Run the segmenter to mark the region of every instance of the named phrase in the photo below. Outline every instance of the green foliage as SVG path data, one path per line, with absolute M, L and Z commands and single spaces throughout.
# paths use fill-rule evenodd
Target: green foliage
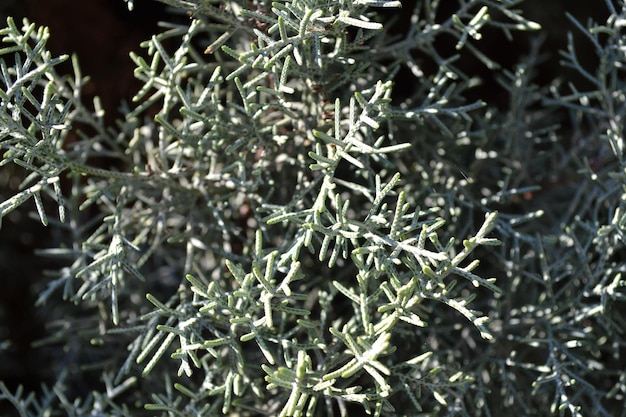
M 624 289 L 623 270 L 626 186 L 623 146 L 626 97 L 623 76 L 626 3 L 606 1 L 611 16 L 603 24 L 572 21 L 599 58 L 596 68 L 581 65 L 572 39 L 563 55 L 564 63 L 582 75 L 590 86 L 586 91 L 561 79 L 541 88 L 532 79 L 540 59 L 539 44 L 509 72 L 478 46 L 486 29 L 514 37 L 519 30 L 539 31 L 538 25 L 523 18 L 513 0 L 457 1 L 455 13 L 444 14 L 437 0 L 417 1 L 412 8 L 393 0 L 330 1 L 326 0 L 252 1 L 164 0 L 192 17 L 188 24 L 172 23 L 143 44 L 144 52 L 131 55 L 143 86 L 115 126 L 106 125 L 98 100 L 87 104 L 80 93 L 86 81 L 73 58 L 73 77 L 56 72 L 67 56 L 53 58 L 46 48 L 47 30 L 25 21 L 21 28 L 8 18 L 0 51 L 0 129 L 1 167 L 20 166 L 25 172 L 18 191 L 0 204 L 0 219 L 32 200 L 42 224 L 58 229 L 58 246 L 40 252 L 60 262 L 36 303 L 61 322 L 40 344 L 60 347 L 54 386 L 32 395 L 0 383 L 0 398 L 9 401 L 21 416 L 68 415 L 128 415 L 210 416 L 217 415 L 341 416 L 363 414 L 380 416 L 617 415 L 624 410 Z M 460 69 L 459 56 L 480 60 L 511 96 L 506 110 L 465 98 L 480 81 Z M 84 393 L 72 385 L 94 369 L 98 375 Z M 406 31 L 390 30 L 400 13 L 412 15 Z M 439 49 L 439 39 L 453 39 L 449 56 Z

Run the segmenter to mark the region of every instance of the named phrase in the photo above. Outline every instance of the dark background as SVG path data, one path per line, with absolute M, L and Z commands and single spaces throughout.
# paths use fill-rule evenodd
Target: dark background
M 149 0 L 135 0 L 135 10 L 129 13 L 123 0 L 48 0 L 12 1 L 2 0 L 0 16 L 4 22 L 6 15 L 13 15 L 19 26 L 22 15 L 39 25 L 49 26 L 51 33 L 49 47 L 53 54 L 76 53 L 79 57 L 83 74 L 91 76 L 91 81 L 84 92 L 86 96 L 100 96 L 110 122 L 116 118 L 118 105 L 123 100 L 129 101 L 140 85 L 133 78 L 134 65 L 129 57 L 130 50 L 139 51 L 139 43 L 158 31 L 157 22 L 166 16 L 165 8 L 160 2 Z M 38 390 L 41 382 L 50 382 L 53 377 L 45 350 L 32 348 L 30 344 L 46 335 L 43 313 L 33 306 L 38 290 L 45 287 L 46 278 L 42 271 L 55 265 L 33 254 L 34 249 L 53 246 L 53 230 L 42 226 L 39 221 L 26 214 L 35 207 L 30 202 L 3 219 L 0 232 L 0 378 L 13 392 L 20 383 L 28 390 Z M 527 17 L 538 22 L 543 26 L 546 37 L 542 50 L 547 53 L 548 58 L 540 68 L 537 80 L 547 85 L 557 76 L 569 77 L 573 74 L 559 66 L 558 50 L 566 48 L 567 32 L 571 30 L 582 43 L 581 36 L 564 15 L 567 11 L 584 23 L 591 17 L 600 23 L 606 19 L 607 11 L 603 1 L 540 0 L 527 0 L 523 5 Z M 513 44 L 499 33 L 488 31 L 479 46 L 490 56 L 511 69 L 526 53 L 530 39 L 528 35 L 517 36 Z M 497 106 L 505 108 L 508 100 L 505 92 L 489 79 L 489 71 L 471 57 L 460 65 L 467 73 L 485 76 L 486 84 L 471 93 Z M 19 181 L 13 174 L 12 167 L 1 167 L 0 172 L 0 201 L 15 194 Z M 579 49 L 583 56 L 583 61 L 595 67 L 593 51 L 584 47 Z M 394 30 L 402 31 L 404 27 L 401 20 Z M 404 8 L 410 10 L 412 1 L 405 1 Z M 452 49 L 453 44 L 444 43 L 440 47 Z

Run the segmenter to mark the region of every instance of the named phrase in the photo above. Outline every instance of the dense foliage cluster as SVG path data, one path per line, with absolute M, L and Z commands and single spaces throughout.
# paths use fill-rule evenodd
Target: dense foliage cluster
M 107 124 L 98 99 L 89 104 L 81 94 L 86 81 L 74 57 L 71 77 L 57 69 L 69 56 L 52 57 L 46 48 L 48 29 L 10 19 L 0 33 L 0 140 L 2 171 L 20 181 L 19 189 L 0 201 L 0 219 L 32 204 L 41 222 L 55 232 L 56 247 L 40 251 L 56 263 L 37 299 L 48 326 L 38 345 L 49 353 L 56 380 L 33 394 L 0 382 L 0 402 L 10 402 L 17 415 L 320 416 L 498 416 L 614 416 L 626 414 L 624 367 L 624 269 L 626 218 L 626 163 L 623 152 L 626 88 L 623 71 L 626 64 L 626 1 L 606 0 L 607 21 L 570 22 L 587 43 L 563 45 L 562 62 L 583 80 L 581 85 L 561 78 L 540 86 L 533 77 L 543 59 L 540 26 L 524 18 L 515 0 L 416 0 L 276 0 L 162 0 L 172 7 L 172 19 L 131 57 L 143 86 L 115 125 Z M 510 70 L 499 66 L 497 52 L 480 47 L 485 32 L 513 39 L 523 32 L 534 36 L 529 52 Z M 494 83 L 508 92 L 506 107 L 471 99 Z M 491 76 L 487 78 L 462 69 L 464 59 L 478 60 Z M 596 65 L 581 64 L 576 51 L 592 49 Z

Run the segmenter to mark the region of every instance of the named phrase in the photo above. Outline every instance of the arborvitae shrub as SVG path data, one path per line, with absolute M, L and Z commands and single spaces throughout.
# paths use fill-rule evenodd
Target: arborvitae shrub
M 562 62 L 585 79 L 585 90 L 564 78 L 537 85 L 534 74 L 544 57 L 540 26 L 524 18 L 513 0 L 440 1 L 241 1 L 169 0 L 173 21 L 143 44 L 143 52 L 131 55 L 142 87 L 114 125 L 106 123 L 98 99 L 88 103 L 80 94 L 85 80 L 74 57 L 74 74 L 59 73 L 56 66 L 69 57 L 54 57 L 46 50 L 47 29 L 8 18 L 0 51 L 0 140 L 3 176 L 20 186 L 0 202 L 0 219 L 17 210 L 34 210 L 57 244 L 38 253 L 54 260 L 36 300 L 47 333 L 35 344 L 48 358 L 54 380 L 31 393 L 0 383 L 0 396 L 18 415 L 337 416 L 370 414 L 383 416 L 624 415 L 624 248 L 626 185 L 623 145 L 625 109 L 626 2 L 607 0 L 608 20 L 601 22 L 571 20 L 571 30 L 583 33 L 585 42 L 563 45 Z M 497 65 L 499 51 L 483 46 L 483 33 L 516 39 L 519 31 L 530 31 L 530 49 L 512 69 Z M 507 104 L 468 100 L 493 88 L 507 91 Z M 464 59 L 480 62 L 490 75 L 470 74 Z M 577 50 L 593 50 L 594 62 L 579 62 Z

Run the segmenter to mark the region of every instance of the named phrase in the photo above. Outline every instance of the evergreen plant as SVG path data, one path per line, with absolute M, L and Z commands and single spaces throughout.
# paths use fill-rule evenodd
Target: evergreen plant
M 36 299 L 45 317 L 48 332 L 37 344 L 50 350 L 55 379 L 32 394 L 0 382 L 0 401 L 9 402 L 18 416 L 345 416 L 366 415 L 383 416 L 626 416 L 624 285 L 626 178 L 624 151 L 626 37 L 626 0 L 605 0 L 606 22 L 571 22 L 571 29 L 585 35 L 585 46 L 571 40 L 562 53 L 562 63 L 582 76 L 581 86 L 562 78 L 540 86 L 534 79 L 542 58 L 540 25 L 522 17 L 519 0 L 275 0 L 161 0 L 171 6 L 172 20 L 131 55 L 142 87 L 114 125 L 107 124 L 99 101 L 87 102 L 81 93 L 86 82 L 77 57 L 53 56 L 47 49 L 48 29 L 7 18 L 0 51 L 0 140 L 2 171 L 20 179 L 19 189 L 0 201 L 0 219 L 14 211 L 34 209 L 41 223 L 55 231 L 56 246 L 39 252 L 57 263 Z M 512 70 L 499 66 L 497 52 L 480 48 L 483 35 L 497 33 L 512 39 L 530 31 L 531 47 Z M 494 82 L 509 93 L 506 107 L 470 98 Z M 490 73 L 482 78 L 463 69 L 463 60 L 478 60 Z M 579 62 L 578 49 L 591 48 L 598 60 L 593 66 Z M 70 59 L 74 74 L 59 73 L 58 64 Z

